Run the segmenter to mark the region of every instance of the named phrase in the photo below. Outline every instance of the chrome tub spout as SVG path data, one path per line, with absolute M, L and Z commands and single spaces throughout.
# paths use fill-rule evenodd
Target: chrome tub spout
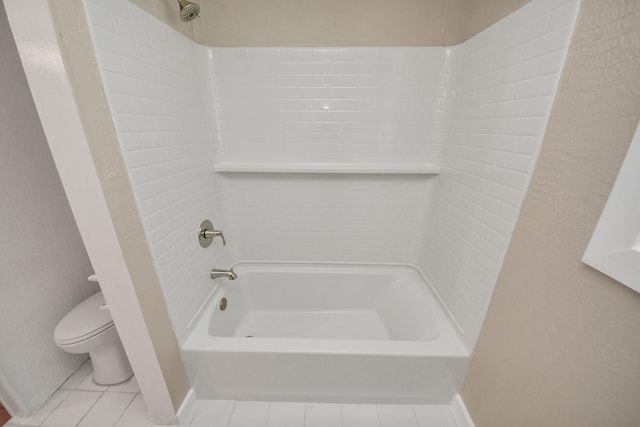
M 226 278 L 230 280 L 234 280 L 237 278 L 237 274 L 234 272 L 232 268 L 228 270 L 225 270 L 213 268 L 211 271 L 210 275 L 211 279 L 214 279 L 222 277 Z

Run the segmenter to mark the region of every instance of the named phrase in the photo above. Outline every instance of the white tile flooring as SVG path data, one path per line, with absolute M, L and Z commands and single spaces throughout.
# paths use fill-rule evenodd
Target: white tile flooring
M 206 400 L 199 400 L 196 405 L 189 427 L 464 427 L 456 423 L 451 405 L 391 405 L 290 403 Z M 35 414 L 28 418 L 13 418 L 6 427 L 154 427 L 147 417 L 147 409 L 134 377 L 123 384 L 108 387 L 95 384 L 92 380 L 93 376 L 90 361 L 86 361 Z
M 451 405 L 430 405 L 426 406 L 396 405 L 339 404 L 315 404 L 293 403 L 212 401 L 198 401 L 190 427 L 463 427 L 455 422 Z
M 146 407 L 134 376 L 124 383 L 113 386 L 100 386 L 94 383 L 91 362 L 87 360 L 49 399 L 35 414 L 27 418 L 12 418 L 7 426 L 52 427 L 149 427 L 153 426 L 146 418 Z

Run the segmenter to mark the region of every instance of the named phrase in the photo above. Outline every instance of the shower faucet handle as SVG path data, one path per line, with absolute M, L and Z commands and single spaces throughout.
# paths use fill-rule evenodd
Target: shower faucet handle
M 212 239 L 219 236 L 222 240 L 223 241 L 223 245 L 226 245 L 226 240 L 222 231 L 218 230 L 203 230 L 202 235 L 205 240 L 209 239 L 213 240 Z
M 198 229 L 198 240 L 201 246 L 201 247 L 205 248 L 209 246 L 215 237 L 221 237 L 224 246 L 226 244 L 226 240 L 222 231 L 220 230 L 216 230 L 210 220 L 203 220 Z

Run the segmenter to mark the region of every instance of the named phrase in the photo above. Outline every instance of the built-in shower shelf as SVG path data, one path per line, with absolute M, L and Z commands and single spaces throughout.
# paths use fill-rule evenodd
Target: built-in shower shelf
M 272 163 L 247 162 L 221 162 L 214 165 L 215 171 L 221 173 L 290 173 L 313 174 L 378 174 L 401 175 L 436 175 L 440 172 L 440 167 L 432 164 L 420 163 L 409 164 L 375 163 L 368 164 L 362 163 Z

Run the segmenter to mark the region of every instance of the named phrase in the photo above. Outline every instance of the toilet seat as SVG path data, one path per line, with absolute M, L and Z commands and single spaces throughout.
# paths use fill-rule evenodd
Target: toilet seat
M 98 292 L 75 307 L 59 322 L 54 332 L 54 339 L 60 345 L 70 345 L 78 343 L 93 337 L 101 333 L 114 326 L 112 318 L 108 310 L 100 308 L 106 304 L 102 292 Z

